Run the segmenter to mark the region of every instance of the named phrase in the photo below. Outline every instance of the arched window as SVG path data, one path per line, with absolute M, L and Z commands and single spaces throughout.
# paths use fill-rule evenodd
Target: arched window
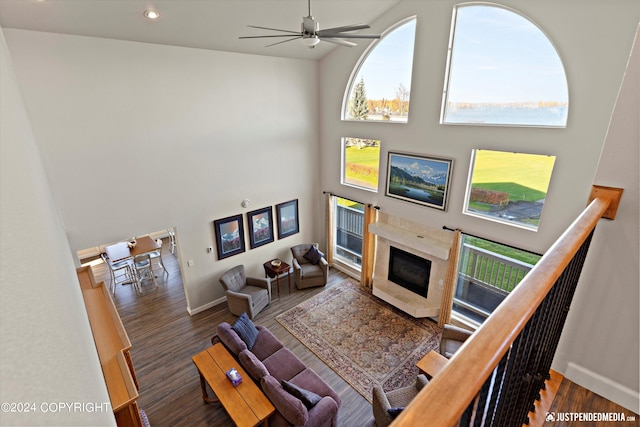
M 343 105 L 342 120 L 357 120 L 407 122 L 409 109 L 411 78 L 413 59 L 416 22 L 416 17 L 411 17 L 393 26 L 384 34 L 382 38 L 373 44 L 360 60 L 350 80 Z
M 484 5 L 463 5 L 455 8 L 449 47 L 449 56 L 441 122 L 445 124 L 473 124 L 566 127 L 568 108 L 568 89 L 564 68 L 555 47 L 539 27 L 522 15 L 502 7 Z

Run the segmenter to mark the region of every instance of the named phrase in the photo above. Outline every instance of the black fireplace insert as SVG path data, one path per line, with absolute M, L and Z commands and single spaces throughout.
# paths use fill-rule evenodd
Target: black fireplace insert
M 431 265 L 431 261 L 391 246 L 390 249 L 388 281 L 389 280 L 417 294 L 426 298 L 427 296 Z

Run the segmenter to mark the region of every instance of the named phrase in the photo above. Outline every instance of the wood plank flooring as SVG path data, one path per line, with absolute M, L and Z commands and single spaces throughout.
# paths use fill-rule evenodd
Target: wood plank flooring
M 137 294 L 130 285 L 119 285 L 113 298 L 132 344 L 131 353 L 140 385 L 138 405 L 146 412 L 152 427 L 175 426 L 232 426 L 232 421 L 220 405 L 204 403 L 201 396 L 198 372 L 191 360 L 192 356 L 209 347 L 217 325 L 224 321 L 232 323 L 237 318 L 228 311 L 226 304 L 220 304 L 201 313 L 191 316 L 186 312 L 186 302 L 177 257 L 170 252 L 169 246 L 165 241 L 162 256 L 170 275 L 157 274 L 158 288 L 149 279 L 142 284 L 142 294 Z M 342 400 L 339 416 L 339 426 L 350 427 L 356 426 L 368 427 L 375 426 L 370 403 L 357 392 L 279 324 L 275 319 L 277 315 L 324 290 L 325 288 L 297 290 L 293 284 L 290 293 L 285 280 L 281 279 L 279 299 L 274 285 L 272 302 L 266 309 L 257 315 L 254 321 L 267 327 L 293 352 L 336 390 Z M 553 411 L 591 411 L 591 407 L 599 412 L 621 410 L 616 405 L 570 382 L 568 394 L 563 395 L 564 381 L 554 403 Z M 105 265 L 97 264 L 93 268 L 97 280 L 109 283 L 108 271 Z M 344 274 L 332 268 L 328 286 L 333 286 L 348 277 Z M 220 287 L 218 281 L 212 281 L 211 286 Z

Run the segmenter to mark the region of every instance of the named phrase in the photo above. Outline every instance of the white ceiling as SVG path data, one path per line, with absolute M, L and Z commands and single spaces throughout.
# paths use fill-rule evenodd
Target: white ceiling
M 333 49 L 349 49 L 324 42 L 310 50 L 298 40 L 266 48 L 275 39 L 251 39 L 239 40 L 238 36 L 247 36 L 278 33 L 246 27 L 252 25 L 299 31 L 303 16 L 308 14 L 307 0 L 0 0 L 0 27 L 13 28 L 188 47 L 303 59 L 319 59 Z M 312 14 L 319 23 L 321 29 L 360 23 L 370 23 L 401 0 L 311 0 Z M 157 21 L 150 21 L 143 17 L 143 12 L 151 7 L 162 14 Z M 361 32 L 378 32 L 382 29 L 374 29 Z M 370 42 L 354 40 L 357 44 Z

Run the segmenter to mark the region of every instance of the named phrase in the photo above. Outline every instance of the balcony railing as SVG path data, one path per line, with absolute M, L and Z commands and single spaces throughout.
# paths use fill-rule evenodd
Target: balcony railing
M 345 258 L 356 265 L 361 265 L 362 247 L 362 239 L 364 223 L 364 212 L 353 208 L 338 205 L 336 211 L 336 254 Z
M 455 310 L 479 323 L 483 322 L 490 314 L 515 287 L 533 267 L 533 265 L 480 248 L 464 242 L 461 248 L 458 281 L 454 298 L 454 310 Z
M 529 412 L 535 405 L 536 397 L 548 378 L 551 365 L 596 224 L 601 217 L 614 218 L 621 192 L 608 191 L 602 190 L 594 199 L 505 300 L 433 377 L 393 423 L 396 427 L 427 425 L 448 427 L 453 426 L 519 427 L 528 421 Z

